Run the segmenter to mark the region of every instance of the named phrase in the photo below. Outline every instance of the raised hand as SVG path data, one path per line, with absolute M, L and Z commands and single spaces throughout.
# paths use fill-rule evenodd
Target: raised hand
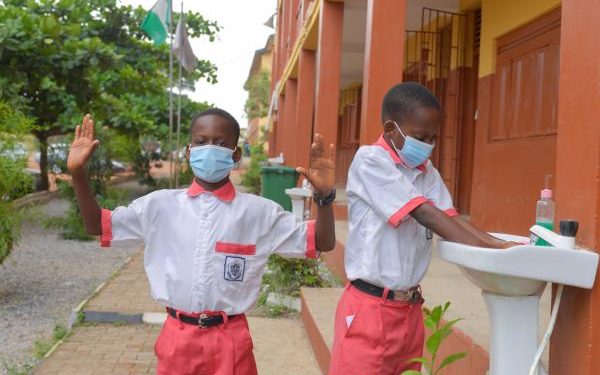
M 67 167 L 71 173 L 83 170 L 95 150 L 99 144 L 99 141 L 94 138 L 94 123 L 91 115 L 87 114 L 83 119 L 82 124 L 76 127 L 74 140 L 70 149 L 67 161 Z
M 321 197 L 327 196 L 331 191 L 333 189 L 335 177 L 335 147 L 333 144 L 329 144 L 329 148 L 326 152 L 323 142 L 323 138 L 320 134 L 316 134 L 311 149 L 311 153 L 310 168 L 308 172 L 305 168 L 298 167 L 296 170 L 306 178 Z

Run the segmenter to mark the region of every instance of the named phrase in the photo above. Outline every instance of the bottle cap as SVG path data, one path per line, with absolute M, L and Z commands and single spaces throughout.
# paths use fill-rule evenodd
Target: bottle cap
M 552 198 L 552 190 L 548 189 L 545 189 L 541 190 L 541 198 Z
M 575 237 L 577 233 L 578 229 L 578 222 L 574 220 L 561 220 L 559 225 L 560 229 L 560 233 L 562 236 L 571 237 Z

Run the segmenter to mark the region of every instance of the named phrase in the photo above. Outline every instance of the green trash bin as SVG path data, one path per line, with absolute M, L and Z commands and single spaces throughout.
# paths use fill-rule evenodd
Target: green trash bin
M 296 186 L 299 175 L 294 168 L 282 166 L 263 166 L 261 169 L 261 195 L 276 202 L 282 206 L 285 210 L 290 211 L 292 210 L 292 206 L 290 196 L 286 195 L 285 190 Z

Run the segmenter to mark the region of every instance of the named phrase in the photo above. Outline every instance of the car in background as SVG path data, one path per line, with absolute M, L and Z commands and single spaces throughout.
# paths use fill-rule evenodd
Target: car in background
M 23 144 L 18 142 L 8 147 L 4 147 L 0 143 L 0 157 L 8 158 L 14 161 L 19 160 L 26 159 L 29 154 L 28 148 Z
M 70 147 L 70 145 L 63 143 L 57 143 L 48 145 L 48 166 L 49 170 L 56 174 L 62 174 L 66 169 L 66 164 Z M 123 172 L 127 170 L 127 166 L 122 162 L 115 160 L 111 160 L 111 167 L 112 173 L 116 173 Z M 38 164 L 40 160 L 40 153 L 39 151 L 34 154 L 34 159 Z
M 48 146 L 47 153 L 48 169 L 54 173 L 59 174 L 63 172 L 63 169 L 66 169 L 66 163 L 70 146 L 65 143 L 56 143 L 54 144 L 49 144 Z M 39 165 L 41 157 L 41 153 L 39 151 L 34 154 L 34 159 Z
M 112 169 L 112 173 L 117 173 L 124 172 L 127 170 L 127 166 L 123 163 L 119 161 L 113 160 L 111 160 Z

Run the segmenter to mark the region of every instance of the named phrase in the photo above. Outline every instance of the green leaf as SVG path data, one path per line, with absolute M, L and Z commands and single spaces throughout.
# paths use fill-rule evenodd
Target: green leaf
M 414 358 L 409 360 L 408 362 L 412 362 L 417 363 L 427 364 L 429 361 L 428 359 L 423 357 L 418 357 L 420 358 Z
M 444 337 L 444 331 L 436 331 L 428 338 L 425 345 L 427 350 L 432 356 L 436 355 L 439 348 Z
M 436 306 L 431 312 L 430 316 L 432 320 L 436 325 L 439 324 L 440 321 L 442 316 L 442 307 L 440 306 Z
M 404 371 L 401 375 L 421 375 L 423 374 L 419 371 L 413 370 L 406 370 L 408 371 Z
M 467 355 L 465 352 L 460 352 L 462 353 L 457 353 L 450 355 L 444 359 L 437 370 L 438 371 L 439 371 L 443 368 L 463 358 Z
M 448 336 L 452 331 L 452 327 L 459 321 L 463 320 L 462 318 L 458 318 L 448 322 L 442 327 L 439 330 L 444 332 L 443 335 L 444 338 Z
M 44 38 L 43 40 L 45 44 L 51 44 L 55 41 L 53 39 L 49 38 Z
M 436 325 L 433 321 L 430 316 L 426 316 L 424 319 L 424 325 L 429 329 L 432 331 L 434 331 L 436 327 Z

